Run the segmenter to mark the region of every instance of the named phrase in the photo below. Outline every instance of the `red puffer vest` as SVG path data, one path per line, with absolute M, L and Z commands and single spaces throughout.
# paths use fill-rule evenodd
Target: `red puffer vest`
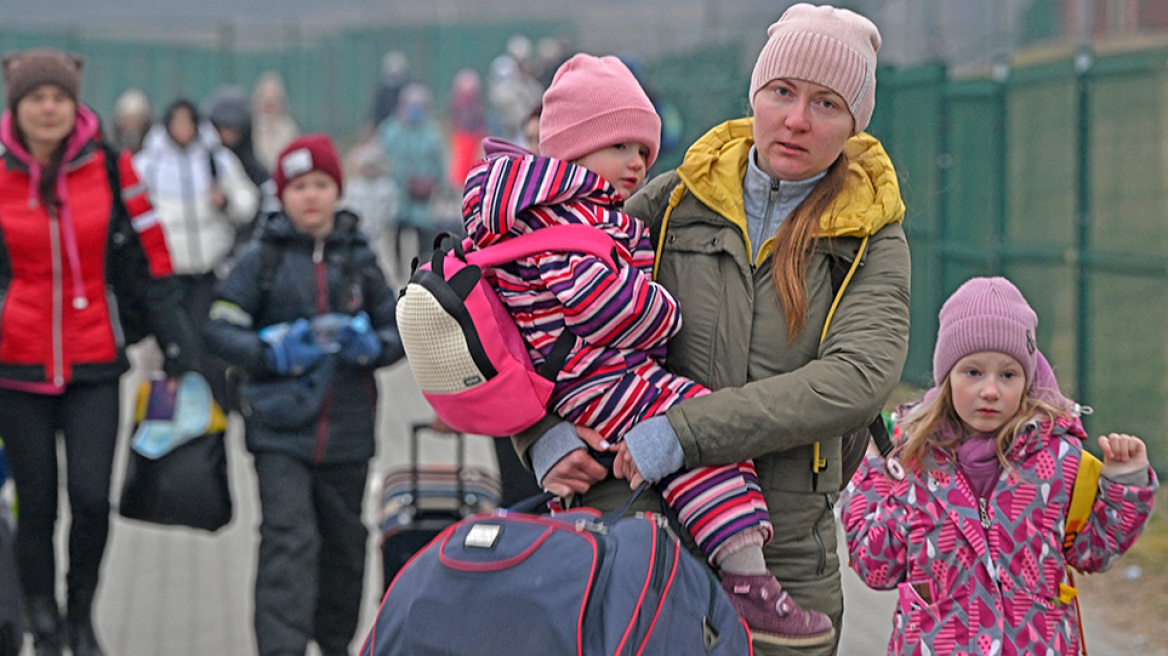
M 70 133 L 56 191 L 62 206 L 49 212 L 39 200 L 37 189 L 42 171 L 15 136 L 11 111 L 0 118 L 0 236 L 0 379 L 61 387 L 73 381 L 114 379 L 128 368 L 119 328 L 115 324 L 113 293 L 105 278 L 114 206 L 113 192 L 100 139 L 98 119 L 89 109 L 79 104 L 74 130 Z M 121 182 L 120 191 L 155 278 L 172 273 L 162 231 L 126 152 L 117 161 Z

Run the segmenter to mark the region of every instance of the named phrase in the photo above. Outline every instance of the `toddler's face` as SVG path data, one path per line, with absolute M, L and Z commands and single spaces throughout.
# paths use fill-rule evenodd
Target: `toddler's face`
M 332 177 L 321 171 L 311 171 L 288 182 L 283 191 L 281 198 L 285 212 L 297 231 L 319 237 L 325 236 L 332 231 L 335 220 L 336 203 L 339 197 L 339 189 Z
M 976 433 L 992 432 L 997 430 L 1018 412 L 1027 385 L 1023 368 L 1015 358 L 1002 352 L 982 351 L 965 356 L 956 363 L 949 374 L 954 408 L 968 431 Z
M 622 199 L 627 200 L 644 182 L 647 169 L 647 163 L 650 151 L 647 145 L 632 142 L 612 145 L 588 154 L 578 159 L 576 163 L 603 177 L 608 183 L 614 187 Z

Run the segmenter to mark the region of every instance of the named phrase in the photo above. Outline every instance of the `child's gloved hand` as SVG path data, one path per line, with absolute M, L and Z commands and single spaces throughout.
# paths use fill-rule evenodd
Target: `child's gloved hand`
M 366 365 L 376 359 L 381 354 L 382 346 L 379 336 L 372 330 L 369 317 L 366 313 L 362 311 L 353 317 L 337 334 L 337 342 L 340 347 L 339 356 L 345 361 L 359 365 Z
M 1101 474 L 1105 477 L 1111 479 L 1131 473 L 1143 471 L 1148 467 L 1149 463 L 1145 443 L 1139 438 L 1131 435 L 1114 433 L 1097 438 L 1099 445 L 1104 455 L 1104 462 Z
M 268 345 L 264 352 L 265 361 L 269 369 L 283 375 L 299 375 L 313 368 L 326 354 L 318 345 L 308 320 L 302 317 L 289 325 L 287 331 L 281 336 L 277 338 L 261 335 Z

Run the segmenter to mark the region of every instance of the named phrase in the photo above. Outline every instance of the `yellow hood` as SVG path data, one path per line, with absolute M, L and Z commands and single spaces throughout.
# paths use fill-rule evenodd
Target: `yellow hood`
M 849 158 L 848 182 L 843 191 L 822 218 L 820 237 L 865 236 L 873 234 L 889 223 L 903 221 L 905 209 L 893 165 L 879 141 L 867 133 L 861 133 L 846 142 L 845 151 Z M 678 172 L 687 189 L 706 205 L 737 225 L 746 234 L 746 226 L 742 185 L 753 140 L 753 118 L 743 118 L 726 122 L 711 129 L 690 147 Z

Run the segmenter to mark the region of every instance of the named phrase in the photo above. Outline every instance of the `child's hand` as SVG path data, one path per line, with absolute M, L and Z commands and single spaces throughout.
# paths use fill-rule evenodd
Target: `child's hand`
M 1125 434 L 1112 433 L 1098 438 L 1098 443 L 1104 454 L 1104 462 L 1102 470 L 1102 476 L 1109 478 L 1140 471 L 1147 468 L 1149 463 L 1144 442 L 1137 437 Z
M 618 446 L 617 454 L 613 466 L 613 475 L 617 478 L 626 478 L 629 482 L 630 488 L 634 490 L 644 482 L 644 478 L 639 471 L 631 454 L 629 451 L 626 443 L 622 441 Z

